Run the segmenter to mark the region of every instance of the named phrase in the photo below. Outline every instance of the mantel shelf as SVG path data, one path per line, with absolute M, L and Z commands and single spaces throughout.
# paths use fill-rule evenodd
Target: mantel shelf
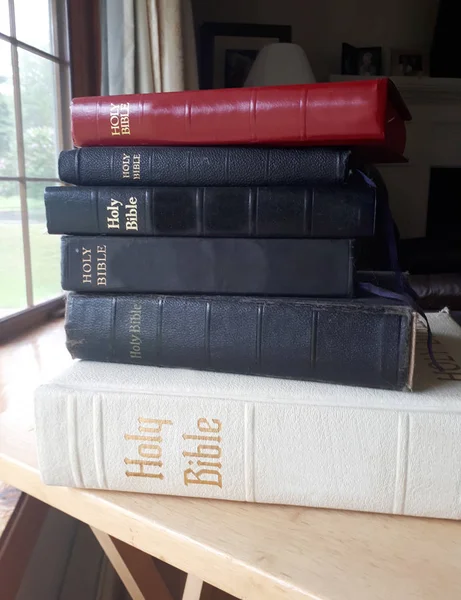
M 391 76 L 390 78 L 399 90 L 406 102 L 410 104 L 456 104 L 461 103 L 461 78 L 441 78 L 431 77 Z M 369 77 L 354 75 L 335 75 L 330 75 L 330 81 L 334 82 L 358 80 L 363 79 L 369 79 Z

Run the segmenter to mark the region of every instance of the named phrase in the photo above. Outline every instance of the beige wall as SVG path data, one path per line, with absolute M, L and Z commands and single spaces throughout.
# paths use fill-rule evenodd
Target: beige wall
M 414 48 L 429 49 L 436 15 L 437 0 L 192 0 L 196 24 L 206 21 L 278 24 L 291 25 L 293 42 L 300 44 L 307 53 L 318 81 L 327 81 L 329 74 L 340 72 L 341 43 L 345 41 L 357 46 L 381 46 L 385 49 L 392 48 Z

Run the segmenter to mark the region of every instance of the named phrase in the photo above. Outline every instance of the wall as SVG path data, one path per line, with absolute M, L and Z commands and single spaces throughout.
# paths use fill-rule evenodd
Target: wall
M 425 93 L 423 85 L 412 93 L 406 100 L 413 117 L 412 122 L 407 125 L 407 146 L 405 154 L 409 159 L 409 163 L 404 165 L 388 165 L 379 167 L 388 187 L 390 207 L 403 238 L 425 237 L 431 167 L 456 167 L 461 165 L 461 108 L 461 87 L 460 80 L 436 80 L 432 90 Z M 401 90 L 405 99 L 407 90 Z
M 387 48 L 429 49 L 436 17 L 437 0 L 192 0 L 195 21 L 198 25 L 204 21 L 233 22 L 291 25 L 293 42 L 302 46 L 310 60 L 317 80 L 326 81 L 331 73 L 340 73 L 341 45 L 343 41 L 358 46 L 380 46 Z
M 330 75 L 340 72 L 341 45 L 343 41 L 358 46 L 383 46 L 384 66 L 389 68 L 390 48 L 429 51 L 437 12 L 438 0 L 192 0 L 196 26 L 207 21 L 292 25 L 292 40 L 304 48 L 318 81 L 327 81 Z M 388 186 L 392 211 L 402 237 L 420 237 L 425 235 L 430 166 L 435 164 L 450 166 L 461 164 L 461 147 L 459 143 L 461 132 L 461 113 L 459 109 L 460 93 L 449 106 L 440 105 L 436 89 L 427 105 L 422 108 L 410 102 L 410 108 L 413 112 L 414 120 L 408 128 L 408 141 L 406 154 L 410 160 L 409 165 L 383 167 L 382 172 Z

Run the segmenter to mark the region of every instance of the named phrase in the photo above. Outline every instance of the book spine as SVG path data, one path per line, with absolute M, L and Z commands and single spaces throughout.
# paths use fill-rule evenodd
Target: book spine
M 349 240 L 198 238 L 176 237 L 134 237 L 64 236 L 62 240 L 62 286 L 64 290 L 111 292 L 191 293 L 308 296 L 351 296 L 353 291 L 353 242 Z
M 44 191 L 48 232 L 54 234 L 88 235 L 97 234 L 120 235 L 194 236 L 203 237 L 297 237 L 350 238 L 374 235 L 376 193 L 370 186 L 344 186 L 334 187 L 166 187 L 147 188 L 117 187 L 49 187 Z
M 300 144 L 345 146 L 383 142 L 388 91 L 388 80 L 378 80 L 276 87 L 246 88 L 220 90 L 192 91 L 163 94 L 144 94 L 74 99 L 71 107 L 73 138 L 76 146 L 165 145 L 223 145 L 235 144 L 296 145 Z
M 89 360 L 205 370 L 329 382 L 392 389 L 405 389 L 409 377 L 412 331 L 412 310 L 380 310 L 360 301 L 305 300 L 284 298 L 260 299 L 248 297 L 115 295 L 70 294 L 68 298 L 66 327 L 68 348 L 74 358 Z
M 324 148 L 285 148 L 233 147 L 97 147 L 81 148 L 61 152 L 59 159 L 59 175 L 61 180 L 68 183 L 80 185 L 175 186 L 229 186 L 316 185 L 344 183 L 349 176 L 351 153 L 350 149 Z
M 283 504 L 431 517 L 460 518 L 457 449 L 461 433 L 461 415 L 455 410 L 387 409 L 385 405 L 373 408 L 335 405 L 266 401 L 215 399 L 204 396 L 129 393 L 112 390 L 96 393 L 89 389 L 61 388 L 52 384 L 38 390 L 35 403 L 39 466 L 43 482 L 54 485 L 254 502 Z

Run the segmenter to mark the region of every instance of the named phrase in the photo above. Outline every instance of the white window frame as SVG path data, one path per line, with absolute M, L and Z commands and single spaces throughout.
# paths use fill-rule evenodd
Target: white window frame
M 31 309 L 57 304 L 56 298 L 38 305 L 34 303 L 32 267 L 27 198 L 27 184 L 34 182 L 54 182 L 59 183 L 59 179 L 35 177 L 26 177 L 26 171 L 21 96 L 18 48 L 22 49 L 57 64 L 59 68 L 55 70 L 56 75 L 57 103 L 57 126 L 56 139 L 60 150 L 72 147 L 69 110 L 70 100 L 70 69 L 68 27 L 66 4 L 63 0 L 50 0 L 51 26 L 51 35 L 54 54 L 48 53 L 17 39 L 14 0 L 9 0 L 10 32 L 9 36 L 0 31 L 0 39 L 10 44 L 13 86 L 14 92 L 14 114 L 16 129 L 17 158 L 18 177 L 0 177 L 0 181 L 9 181 L 16 182 L 19 187 L 25 282 L 27 309 L 23 311 L 19 311 L 0 320 L 0 326 L 11 318 L 15 320 L 23 313 L 27 312 Z

